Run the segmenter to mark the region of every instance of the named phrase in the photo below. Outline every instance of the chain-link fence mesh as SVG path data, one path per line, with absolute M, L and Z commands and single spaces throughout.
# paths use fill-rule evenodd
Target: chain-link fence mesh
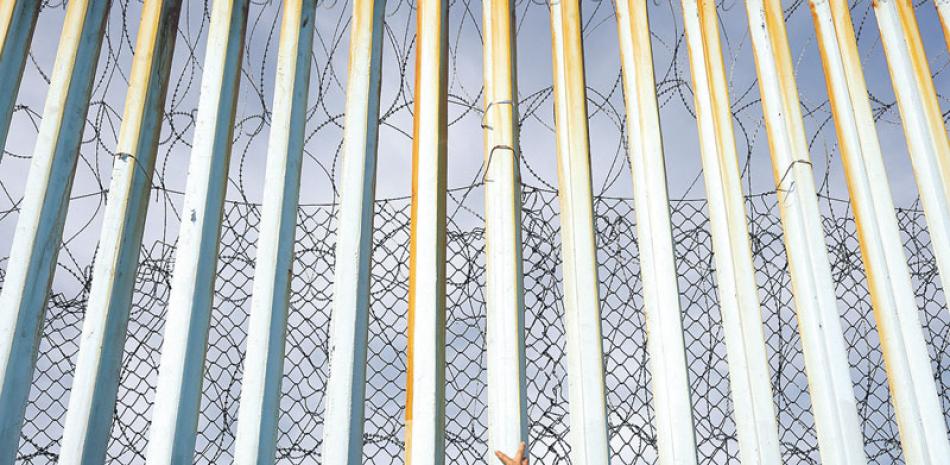
M 656 454 L 636 235 L 631 200 L 601 197 L 596 202 L 610 441 L 615 463 L 654 463 Z M 278 463 L 318 463 L 323 427 L 324 389 L 328 372 L 328 325 L 332 299 L 334 223 L 333 205 L 301 207 L 278 438 Z M 531 451 L 538 464 L 570 464 L 556 193 L 543 189 L 525 188 L 524 231 L 527 369 Z M 674 202 L 673 221 L 695 422 L 702 464 L 738 463 L 722 328 L 717 303 L 709 225 L 702 200 Z M 409 221 L 408 198 L 377 202 L 366 407 L 365 464 L 402 463 Z M 261 216 L 258 205 L 229 202 L 226 213 L 200 419 L 196 463 L 228 463 L 232 460 L 256 230 Z M 486 453 L 484 262 L 483 230 L 449 225 L 447 352 L 447 456 L 451 463 L 482 463 Z M 750 227 L 761 294 L 783 455 L 787 463 L 819 463 L 815 433 L 774 195 L 749 196 Z M 853 223 L 845 204 L 840 204 L 841 216 L 827 216 L 825 224 L 867 452 L 873 464 L 901 463 L 901 453 Z M 142 463 L 146 441 L 174 252 L 173 246 L 158 243 L 143 251 L 109 455 L 110 463 Z M 20 463 L 49 463 L 55 458 L 87 291 L 74 295 L 53 294 L 20 453 Z M 948 314 L 919 209 L 900 210 L 926 336 L 944 406 L 950 406 L 950 352 L 947 347 Z
M 612 5 L 608 1 L 582 0 L 599 257 L 610 443 L 614 464 L 657 462 L 641 291 L 640 270 L 624 143 L 624 116 Z M 334 259 L 336 201 L 350 9 L 348 2 L 323 2 L 317 15 L 305 161 L 278 435 L 278 463 L 312 464 L 320 462 Z M 548 10 L 544 0 L 517 0 L 518 42 L 525 290 L 530 449 L 535 464 L 570 464 L 567 388 L 561 304 L 559 222 L 554 177 Z M 661 113 L 673 199 L 671 206 L 695 426 L 703 465 L 739 463 L 705 202 L 702 198 L 689 72 L 677 0 L 649 2 Z M 452 464 L 484 463 L 487 453 L 484 327 L 484 250 L 481 187 L 481 1 L 450 1 L 450 185 L 463 186 L 449 192 L 447 363 L 447 459 Z M 58 455 L 109 176 L 141 5 L 140 0 L 113 0 L 58 266 L 17 459 L 20 464 L 53 464 Z M 252 1 L 222 238 L 195 461 L 203 465 L 232 462 L 255 250 L 280 15 L 279 2 Z M 415 2 L 388 0 L 384 49 L 379 190 L 376 208 L 364 455 L 366 464 L 403 464 L 409 200 L 404 197 L 412 117 Z M 183 11 L 128 334 L 108 461 L 122 465 L 144 463 L 187 163 L 193 133 L 210 9 L 207 1 L 186 1 Z M 730 87 L 754 252 L 783 455 L 788 464 L 819 464 L 815 432 L 765 140 L 742 2 L 720 1 L 719 6 Z M 872 464 L 903 463 L 852 213 L 846 199 L 807 1 L 795 0 L 785 8 L 812 155 L 821 187 L 825 230 L 867 451 Z M 852 2 L 852 13 L 895 196 L 906 251 L 944 411 L 950 413 L 950 318 L 905 154 L 902 133 L 869 0 Z M 16 222 L 32 151 L 66 1 L 46 0 L 0 171 L 0 247 L 8 246 Z M 947 89 L 948 57 L 929 1 L 916 4 L 938 91 Z M 0 248 L 0 286 L 8 261 Z

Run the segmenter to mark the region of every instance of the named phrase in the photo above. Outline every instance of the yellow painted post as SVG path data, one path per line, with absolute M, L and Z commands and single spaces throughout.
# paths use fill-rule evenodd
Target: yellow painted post
M 590 163 L 587 103 L 579 0 L 563 0 L 551 4 L 551 19 L 554 83 L 554 95 L 560 211 L 561 217 L 562 267 L 564 294 L 565 328 L 567 343 L 571 455 L 575 465 L 606 465 L 609 459 L 598 272 L 594 223 Z
M 486 280 L 485 290 L 487 313 L 486 334 L 488 397 L 488 463 L 496 461 L 494 451 L 499 450 L 513 457 L 520 442 L 528 442 L 528 423 L 525 390 L 524 311 L 521 228 L 521 182 L 519 170 L 518 119 L 517 107 L 518 101 L 515 66 L 515 26 L 514 3 L 510 0 L 483 0 L 483 23 L 484 32 L 483 63 L 485 98 L 485 114 L 483 119 L 485 162 L 485 200 Z
M 943 30 L 946 43 L 950 50 L 950 0 L 935 0 L 935 4 L 941 23 Z
M 386 0 L 354 0 L 350 36 L 350 50 L 343 134 L 343 144 L 339 186 L 340 191 L 334 277 L 333 303 L 330 328 L 330 376 L 327 383 L 325 424 L 335 426 L 324 430 L 321 459 L 322 465 L 344 465 L 362 463 L 368 327 L 370 307 L 371 263 L 373 248 L 373 230 L 383 37 Z
M 93 272 L 92 285 L 84 319 L 80 344 L 64 426 L 59 465 L 77 465 L 104 462 L 112 427 L 133 291 L 135 285 L 156 156 L 161 131 L 168 80 L 175 44 L 181 0 L 146 0 L 143 7 L 110 184 Z
M 822 462 L 831 465 L 854 465 L 866 463 L 862 438 L 851 381 L 850 372 L 826 246 L 813 172 L 807 145 L 781 3 L 777 0 L 746 0 L 746 4 L 761 97 L 784 235 L 786 254 L 791 276 L 794 302 L 797 313 Z
M 50 288 L 54 275 L 69 203 L 69 197 L 79 156 L 99 54 L 111 4 L 111 0 L 72 0 L 68 4 L 43 112 L 13 239 L 0 299 L 0 465 L 12 464 L 15 458 L 42 331 Z
M 408 335 L 408 353 L 406 417 L 406 465 L 442 465 L 444 461 L 445 346 L 446 188 L 448 0 L 420 0 L 417 5 L 417 40 L 415 85 L 411 215 Z
M 913 6 L 909 0 L 877 0 L 873 4 L 904 130 L 906 140 L 921 200 L 927 221 L 931 244 L 940 273 L 943 289 L 950 289 L 950 144 L 917 24 Z
M 734 136 L 731 111 L 720 41 L 716 2 L 712 0 L 682 0 L 686 35 L 690 59 L 695 107 L 712 234 L 718 291 L 728 359 L 730 384 L 739 443 L 740 460 L 744 463 L 781 464 L 777 426 L 758 296 Z
M 925 416 L 932 423 L 936 419 L 938 429 L 943 427 L 943 414 L 936 399 L 936 389 L 930 367 L 930 360 L 919 320 L 915 296 L 891 196 L 883 158 L 861 65 L 848 3 L 844 0 L 812 0 L 811 4 L 843 163 L 854 210 L 860 245 L 879 334 L 884 350 L 885 362 L 903 446 L 908 463 L 936 463 L 931 459 L 922 459 L 921 454 L 933 447 L 936 453 L 946 446 L 946 429 L 938 444 L 928 444 L 926 434 L 922 429 Z M 831 447 L 831 453 L 840 454 L 844 449 L 838 444 Z M 817 417 L 821 408 L 812 395 Z M 819 440 L 823 433 L 819 427 Z M 936 408 L 931 412 L 921 411 Z
M 908 0 L 879 0 L 874 2 L 874 8 L 903 124 L 905 136 L 928 226 L 928 231 L 944 289 L 950 289 L 950 146 L 917 24 L 913 6 Z M 906 316 L 891 324 L 902 330 L 893 332 L 891 338 L 881 338 L 905 458 L 908 463 L 934 465 L 945 462 L 950 455 L 950 445 L 943 413 L 937 394 L 928 352 L 922 338 L 915 335 L 920 333 L 919 320 Z M 870 282 L 876 278 L 869 274 Z M 886 316 L 878 312 L 879 318 Z
M 646 0 L 619 0 L 615 2 L 623 79 L 628 153 L 632 171 L 640 264 L 643 293 L 658 451 L 660 465 L 690 465 L 698 463 L 682 322 L 682 313 L 674 253 L 666 172 L 654 75 L 653 58 Z

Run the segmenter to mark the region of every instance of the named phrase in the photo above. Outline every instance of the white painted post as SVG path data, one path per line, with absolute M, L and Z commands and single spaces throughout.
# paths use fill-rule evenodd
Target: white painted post
M 327 383 L 325 424 L 334 426 L 325 429 L 321 461 L 325 465 L 349 465 L 362 463 L 368 324 L 370 305 L 371 268 L 377 150 L 385 0 L 354 0 L 350 37 L 350 55 L 344 123 L 344 139 L 341 166 L 333 308 L 330 329 L 330 376 Z
M 551 17 L 557 157 L 561 222 L 562 264 L 568 371 L 571 452 L 572 462 L 578 465 L 607 465 L 609 458 L 598 273 L 592 197 L 587 106 L 579 0 L 563 0 L 550 5 Z
M 249 0 L 214 0 L 211 6 L 207 50 L 205 56 L 200 97 L 182 216 L 164 334 L 155 402 L 145 463 L 152 465 L 184 465 L 193 463 L 196 430 L 200 406 L 206 349 L 217 264 L 220 229 L 228 174 L 228 170 Z
M 514 2 L 507 0 L 483 0 L 483 69 L 485 96 L 484 128 L 486 281 L 485 290 L 487 313 L 486 325 L 488 413 L 488 449 L 486 459 L 489 464 L 496 461 L 495 450 L 514 457 L 521 442 L 528 443 L 528 426 L 525 375 L 523 269 L 521 227 L 521 182 L 519 170 L 518 113 L 518 98 L 515 63 L 515 21 Z
M 777 0 L 747 0 L 746 4 L 762 102 L 772 161 L 778 201 L 784 232 L 784 238 L 808 379 L 822 463 L 830 465 L 854 465 L 867 463 L 853 391 L 847 355 L 827 252 L 814 177 L 807 145 L 781 3 Z M 898 242 L 896 251 L 903 250 Z
M 417 4 L 417 39 L 414 114 L 409 292 L 408 301 L 408 362 L 406 396 L 406 465 L 442 465 L 445 460 L 444 443 L 445 331 L 446 203 L 446 176 L 448 0 L 420 0 Z
M 694 465 L 698 462 L 682 322 L 682 312 L 673 244 L 666 171 L 655 84 L 652 49 L 646 0 L 617 0 L 615 4 L 626 110 L 627 149 L 632 172 L 638 243 L 650 365 L 659 465 Z
M 950 0 L 935 0 L 935 4 L 941 23 L 946 43 L 950 50 Z
M 716 3 L 712 0 L 683 0 L 683 13 L 692 74 L 694 98 L 712 234 L 718 291 L 728 359 L 731 393 L 739 442 L 740 459 L 744 463 L 781 464 L 777 427 L 758 297 L 732 122 L 732 117 L 720 42 Z
M 283 371 L 287 317 L 293 269 L 293 264 L 310 76 L 316 0 L 284 0 L 277 61 L 273 115 L 270 130 L 261 219 L 255 269 L 235 445 L 234 464 L 239 465 L 269 465 L 275 461 L 277 428 Z
M 902 0 L 881 0 L 873 3 L 888 64 L 904 127 L 904 131 L 928 225 L 928 229 L 944 289 L 950 289 L 950 192 L 950 148 L 912 6 L 909 2 Z M 913 294 L 910 289 L 903 289 L 904 282 L 897 282 L 897 302 L 881 302 L 875 310 L 906 463 L 933 465 L 946 462 L 950 449 L 944 417 L 933 376 L 928 350 L 924 341 Z M 904 263 L 903 253 L 897 256 L 892 244 L 901 244 L 897 231 L 891 231 L 891 246 L 879 254 L 886 254 L 888 261 Z M 888 278 L 869 271 L 868 276 L 872 289 L 887 283 Z M 884 304 L 894 305 L 892 313 L 882 311 Z M 897 311 L 896 305 L 910 305 Z
M 6 0 L 0 4 L 0 162 L 3 157 L 3 151 L 24 70 L 26 59 L 29 53 L 31 40 L 42 4 L 39 0 Z
M 80 340 L 80 348 L 65 420 L 59 465 L 97 464 L 104 462 L 112 426 L 128 320 L 139 257 L 164 109 L 165 97 L 177 31 L 181 0 L 146 0 L 143 8 L 124 112 L 118 140 L 109 193 L 93 273 L 92 286 Z
M 858 228 L 858 234 L 879 336 L 885 351 L 885 364 L 895 405 L 905 457 L 911 463 L 937 463 L 932 457 L 948 457 L 946 429 L 935 444 L 929 444 L 921 427 L 927 423 L 943 426 L 943 418 L 918 315 L 917 305 L 887 179 L 887 173 L 878 139 L 854 34 L 848 2 L 844 0 L 812 0 L 811 6 L 825 71 L 825 77 L 838 135 L 838 141 Z M 929 449 L 931 458 L 910 460 Z M 918 393 L 922 396 L 919 404 L 915 399 Z M 815 413 L 822 409 L 816 402 Z
M 12 464 L 16 454 L 22 422 L 30 390 L 37 349 L 41 336 L 47 300 L 57 261 L 69 199 L 102 41 L 111 1 L 74 0 L 69 3 L 29 173 L 0 298 L 0 465 Z
M 895 94 L 903 125 L 906 141 L 927 223 L 932 247 L 940 273 L 943 289 L 950 289 L 950 144 L 925 53 L 914 13 L 914 8 L 908 0 L 880 0 L 874 2 L 874 8 Z

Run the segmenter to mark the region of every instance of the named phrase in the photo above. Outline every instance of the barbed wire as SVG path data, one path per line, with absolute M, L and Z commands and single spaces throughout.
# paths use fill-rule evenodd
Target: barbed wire
M 278 441 L 279 463 L 314 463 L 320 461 L 336 227 L 335 223 L 350 10 L 346 1 L 321 3 L 314 41 L 302 196 L 299 216 Z M 595 204 L 611 450 L 614 463 L 656 463 L 656 448 L 633 205 L 630 199 L 622 94 L 611 3 L 583 0 L 584 37 L 589 51 L 610 43 L 608 51 L 588 55 L 588 98 L 596 195 Z M 568 465 L 570 451 L 561 298 L 559 225 L 553 159 L 553 113 L 545 0 L 518 0 L 520 161 L 523 175 L 523 224 L 530 449 L 536 463 Z M 484 164 L 480 144 L 484 106 L 480 72 L 481 2 L 450 0 L 450 179 L 457 187 L 449 192 L 447 323 L 447 455 L 450 463 L 483 463 L 486 457 L 484 248 L 480 174 Z M 115 0 L 97 73 L 73 195 L 18 455 L 18 464 L 54 463 L 58 454 L 101 218 L 105 203 L 141 4 L 136 0 Z M 650 6 L 659 100 L 675 199 L 671 204 L 690 381 L 701 464 L 739 463 L 708 224 L 695 146 L 682 143 L 695 116 L 685 44 L 676 0 L 655 0 Z M 253 267 L 260 220 L 260 196 L 280 19 L 279 1 L 252 1 L 243 68 L 200 419 L 195 463 L 227 463 L 232 460 Z M 415 3 L 411 0 L 390 0 L 387 6 L 381 106 L 380 199 L 376 204 L 364 454 L 366 464 L 403 464 L 409 199 L 401 179 L 389 178 L 385 165 L 407 170 L 412 121 Z M 114 425 L 108 451 L 109 463 L 143 464 L 188 158 L 193 134 L 210 8 L 206 2 L 187 2 L 182 13 L 124 359 Z M 733 112 L 763 312 L 783 457 L 788 464 L 819 464 L 814 426 L 759 103 L 741 2 L 719 1 Z M 802 107 L 821 190 L 824 224 L 867 451 L 872 464 L 903 462 L 852 216 L 841 181 L 828 102 L 821 84 L 802 87 Z M 0 244 L 10 244 L 56 48 L 42 27 L 59 24 L 67 1 L 46 0 L 14 118 L 14 130 L 0 168 Z M 944 411 L 950 413 L 950 321 L 922 213 L 916 203 L 905 203 L 898 216 Z M 882 59 L 869 0 L 857 0 L 851 8 L 882 139 L 901 129 L 889 83 L 876 83 L 874 64 Z M 800 82 L 820 77 L 806 1 L 798 0 L 785 5 Z M 946 82 L 947 57 L 942 45 L 933 69 L 937 82 Z M 795 35 L 796 27 L 805 24 L 809 34 Z M 0 270 L 9 262 L 0 254 Z

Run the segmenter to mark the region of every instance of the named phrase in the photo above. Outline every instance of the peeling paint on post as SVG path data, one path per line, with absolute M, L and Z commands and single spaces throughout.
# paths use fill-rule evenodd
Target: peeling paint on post
M 944 289 L 950 289 L 950 146 L 918 29 L 913 7 L 908 0 L 878 0 L 873 3 L 909 150 L 934 252 Z M 950 453 L 946 424 L 933 377 L 928 351 L 923 339 L 915 306 L 901 314 L 887 315 L 879 310 L 883 302 L 874 302 L 880 329 L 894 328 L 889 337 L 882 334 L 881 341 L 904 454 L 908 463 L 934 465 L 945 462 Z M 872 289 L 876 286 L 876 275 L 868 274 Z
M 740 460 L 744 463 L 781 463 L 776 415 L 774 406 L 759 302 L 734 137 L 730 104 L 720 42 L 716 3 L 712 0 L 682 0 L 685 29 L 690 60 L 703 170 L 707 194 L 719 299 L 727 350 L 730 384 L 739 443 Z
M 74 175 L 77 162 L 101 45 L 111 1 L 107 0 L 72 0 L 68 5 L 36 144 L 34 151 L 0 298 L 0 465 L 12 464 L 15 458 L 43 324 L 48 296 L 56 265 Z
M 943 289 L 950 289 L 950 144 L 914 13 L 914 8 L 908 0 L 875 0 L 874 8 L 906 139 L 915 177 L 926 218 L 932 247 L 940 274 Z
M 334 426 L 325 429 L 321 460 L 324 465 L 348 465 L 362 463 L 368 324 L 370 306 L 371 262 L 373 247 L 373 229 L 382 55 L 386 0 L 354 0 L 350 37 L 350 51 L 345 109 L 342 160 L 341 165 L 334 291 L 330 330 L 330 375 L 327 383 L 325 424 Z
M 786 254 L 791 276 L 794 302 L 797 313 L 822 463 L 833 465 L 854 465 L 866 463 L 863 442 L 851 381 L 849 365 L 826 247 L 813 172 L 807 145 L 781 3 L 777 0 L 746 0 L 746 4 L 762 102 L 784 235 Z
M 175 42 L 181 0 L 148 0 L 144 3 L 116 152 L 101 234 L 93 272 L 92 286 L 84 320 L 79 352 L 65 421 L 59 465 L 95 464 L 104 462 L 112 426 L 131 302 L 141 248 L 152 178 L 164 111 L 165 97 Z
M 514 3 L 508 0 L 483 0 L 484 45 L 483 60 L 485 93 L 484 146 L 486 282 L 485 289 L 487 316 L 486 328 L 488 411 L 488 448 L 486 460 L 490 463 L 497 461 L 493 453 L 498 450 L 513 457 L 521 441 L 528 443 L 528 425 L 525 377 L 523 266 L 522 262 L 520 150 L 518 139 L 518 97 L 515 66 L 515 22 Z
M 666 171 L 659 117 L 646 0 L 619 0 L 615 2 L 625 97 L 628 156 L 632 171 L 638 243 L 650 365 L 659 465 L 692 465 L 697 463 L 697 452 L 688 379 L 679 290 L 674 253 Z
M 284 363 L 287 319 L 297 227 L 297 218 L 311 67 L 312 47 L 317 0 L 285 0 L 279 40 L 272 121 L 270 126 L 260 228 L 255 268 L 235 446 L 234 461 L 235 465 L 269 465 L 275 461 L 277 428 Z
M 943 420 L 926 346 L 918 315 L 917 305 L 888 182 L 860 60 L 848 3 L 843 0 L 813 0 L 811 5 L 833 114 L 857 227 L 878 333 L 885 352 L 885 364 L 897 415 L 902 444 L 909 463 L 937 463 L 931 459 L 910 461 L 928 449 L 932 451 L 931 457 L 950 457 L 945 429 L 937 444 L 927 444 L 920 426 L 924 424 L 923 416 L 936 415 L 941 426 Z M 838 368 L 830 371 L 839 377 Z M 923 396 L 918 403 L 914 398 L 919 395 Z M 821 407 L 816 403 L 816 415 Z M 919 411 L 929 408 L 931 412 Z
M 204 62 L 200 97 L 182 216 L 164 333 L 154 407 L 146 458 L 147 465 L 189 465 L 193 463 L 196 432 L 201 396 L 209 326 L 218 257 L 219 239 L 227 179 L 248 9 L 248 0 L 214 0 L 211 6 L 207 49 Z
M 448 0 L 420 0 L 417 5 L 417 49 L 416 53 L 412 180 L 409 293 L 408 298 L 408 357 L 405 419 L 406 443 L 406 465 L 443 465 L 445 458 L 444 434 L 445 382 L 445 283 L 446 253 L 446 189 Z
M 935 0 L 935 6 L 938 12 L 946 43 L 950 50 L 950 0 Z
M 568 376 L 571 453 L 572 462 L 577 465 L 607 465 L 609 458 L 598 273 L 590 165 L 587 103 L 579 0 L 564 0 L 550 5 L 553 59 L 555 123 L 561 226 L 564 321 L 567 344 L 566 348 Z

